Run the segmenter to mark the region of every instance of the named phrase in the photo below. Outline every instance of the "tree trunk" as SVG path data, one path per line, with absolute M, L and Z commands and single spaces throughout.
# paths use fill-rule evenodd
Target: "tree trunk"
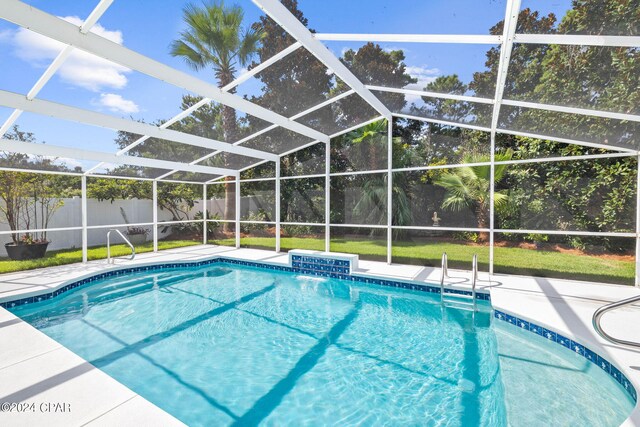
M 223 106 L 222 113 L 222 122 L 224 134 L 224 142 L 231 144 L 237 140 L 237 124 L 236 113 L 234 109 L 227 106 Z M 235 219 L 234 211 L 235 209 L 235 191 L 239 191 L 239 187 L 234 189 L 234 177 L 225 177 L 225 193 L 224 216 L 224 220 L 229 221 Z M 233 74 L 230 72 L 222 72 L 218 74 L 219 78 L 219 87 L 225 86 L 233 81 Z M 229 153 L 222 153 L 225 167 L 229 167 Z M 231 225 L 228 221 L 223 224 L 223 231 L 227 233 L 231 231 Z
M 488 212 L 484 204 L 480 204 L 476 211 L 477 214 L 478 228 L 489 228 L 489 221 Z M 489 241 L 489 232 L 480 232 L 479 235 L 478 241 L 484 243 Z

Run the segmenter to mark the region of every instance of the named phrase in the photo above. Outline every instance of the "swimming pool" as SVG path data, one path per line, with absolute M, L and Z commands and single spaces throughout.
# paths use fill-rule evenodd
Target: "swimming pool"
M 576 425 L 617 426 L 629 415 L 635 403 L 613 378 L 580 355 L 532 333 L 493 318 L 489 303 L 479 302 L 479 313 L 440 307 L 440 295 L 292 273 L 219 263 L 204 266 L 145 271 L 100 279 L 44 301 L 13 307 L 11 311 L 150 401 L 189 425 L 297 425 L 301 424 L 366 425 L 483 425 L 487 426 Z

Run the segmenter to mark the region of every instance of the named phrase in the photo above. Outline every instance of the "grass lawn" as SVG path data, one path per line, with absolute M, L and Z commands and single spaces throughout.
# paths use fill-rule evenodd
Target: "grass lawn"
M 500 273 L 572 279 L 599 282 L 633 285 L 635 272 L 635 262 L 596 256 L 509 247 L 496 247 L 494 255 L 494 271 Z M 393 263 L 412 264 L 439 267 L 442 253 L 447 251 L 450 268 L 470 269 L 473 254 L 478 254 L 479 269 L 488 271 L 489 251 L 488 246 L 449 242 L 419 241 L 421 242 L 394 242 L 393 251 Z M 359 254 L 363 259 L 386 261 L 386 240 L 371 239 L 337 238 L 331 240 L 331 251 Z M 320 238 L 282 237 L 281 242 L 281 250 L 301 249 L 324 250 L 324 240 Z M 273 237 L 252 237 L 241 239 L 241 246 L 246 247 L 273 249 L 276 241 Z M 233 239 L 217 240 L 216 244 L 235 245 Z
M 79 262 L 82 261 L 82 249 L 65 250 L 48 251 L 45 257 L 40 259 L 20 261 L 14 261 L 7 258 L 0 258 L 0 274 L 24 270 L 55 266 Z M 172 241 L 158 241 L 158 249 L 161 250 L 202 244 L 202 241 L 178 240 Z M 88 248 L 88 260 L 107 259 L 107 253 L 106 246 Z M 125 256 L 131 253 L 130 248 L 124 244 L 111 245 L 111 252 L 112 256 Z M 136 253 L 153 252 L 153 242 L 147 242 L 143 244 L 136 246 Z
M 509 247 L 495 247 L 494 271 L 500 273 L 562 278 L 631 285 L 634 281 L 635 266 L 633 261 L 622 260 L 596 256 Z M 472 255 L 478 253 L 480 270 L 488 271 L 489 248 L 484 246 L 452 242 L 418 241 L 414 242 L 394 242 L 393 251 L 393 263 L 412 264 L 440 267 L 441 252 L 447 252 L 451 268 L 470 269 Z M 6 258 L 0 258 L 0 273 L 4 273 L 67 264 L 82 261 L 81 249 L 49 251 L 44 259 L 24 261 L 12 261 Z M 359 254 L 363 259 L 385 261 L 386 257 L 386 240 L 377 239 L 335 238 L 331 240 L 331 251 Z M 300 249 L 325 250 L 323 238 L 303 237 L 282 237 L 281 242 L 281 250 Z M 275 245 L 275 237 L 249 237 L 241 239 L 241 246 L 273 250 Z M 179 240 L 175 241 L 158 241 L 158 250 L 201 244 L 200 241 Z M 106 246 L 88 248 L 88 260 L 106 259 Z M 112 245 L 112 255 L 123 256 L 131 253 L 126 245 Z M 153 250 L 153 242 L 148 242 L 135 248 L 137 253 L 149 252 Z M 235 246 L 235 239 L 209 240 L 212 244 Z

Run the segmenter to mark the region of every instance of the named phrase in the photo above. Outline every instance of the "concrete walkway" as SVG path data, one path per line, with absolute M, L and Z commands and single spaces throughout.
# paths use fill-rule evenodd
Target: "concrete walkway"
M 0 412 L 0 425 L 42 425 L 54 426 L 97 425 L 181 425 L 175 419 L 4 309 L 0 310 L 0 402 L 58 403 L 71 405 L 71 411 L 62 413 L 42 412 L 37 406 L 35 412 L 19 413 Z M 585 345 L 617 365 L 640 392 L 640 351 L 609 344 L 597 335 L 591 325 L 591 317 L 595 309 L 606 303 L 640 294 L 639 288 L 551 279 L 500 275 L 490 277 L 481 272 L 477 289 L 489 290 L 494 308 L 557 331 Z M 0 275 L 0 302 L 51 292 L 69 282 L 116 268 L 168 262 L 199 260 L 217 256 L 288 266 L 288 255 L 267 251 L 201 245 L 138 255 L 134 261 L 118 259 L 115 265 L 107 265 L 105 260 L 9 274 Z M 435 268 L 381 263 L 361 260 L 353 275 L 439 284 L 441 271 Z M 603 327 L 617 337 L 640 341 L 640 306 L 624 308 L 603 317 Z M 448 284 L 461 289 L 469 289 L 470 272 L 451 270 Z M 640 408 L 637 406 L 625 425 L 640 427 Z

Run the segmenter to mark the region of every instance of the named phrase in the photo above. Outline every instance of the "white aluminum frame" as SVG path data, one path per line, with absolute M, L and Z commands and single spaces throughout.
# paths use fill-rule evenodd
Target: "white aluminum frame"
M 320 41 L 316 39 L 312 33 L 294 16 L 293 16 L 279 0 L 252 0 L 263 12 L 281 26 L 286 31 L 297 40 L 332 72 L 358 93 L 363 99 L 382 115 L 389 119 L 391 118 L 391 113 L 385 105 L 367 89 L 361 81 Z
M 108 128 L 114 130 L 153 136 L 162 139 L 203 148 L 220 150 L 241 155 L 274 161 L 278 156 L 262 151 L 244 147 L 239 147 L 219 141 L 190 134 L 135 121 L 116 117 L 108 114 L 99 113 L 54 102 L 38 99 L 28 100 L 25 96 L 0 89 L 0 105 L 8 106 L 13 108 L 59 119 L 76 122 L 93 126 Z
M 37 155 L 51 157 L 61 157 L 92 161 L 106 161 L 109 163 L 164 169 L 171 169 L 176 168 L 182 171 L 216 175 L 235 174 L 234 170 L 196 165 L 190 165 L 176 162 L 132 156 L 118 156 L 110 153 L 87 150 L 44 144 L 37 144 L 4 139 L 0 139 L 0 151 Z
M 57 56 L 30 90 L 27 94 L 27 99 L 30 100 L 34 99 L 40 91 L 59 69 L 74 50 L 74 46 L 67 45 Z M 90 31 L 95 24 L 111 5 L 114 0 L 101 0 L 80 27 L 80 32 L 84 34 Z M 0 138 L 2 138 L 20 116 L 23 111 L 16 108 L 0 128 Z
M 143 55 L 91 32 L 84 34 L 78 31 L 78 27 L 70 23 L 17 0 L 5 0 L 0 11 L 0 17 L 17 25 L 76 48 L 166 82 L 173 85 L 252 115 L 259 118 L 286 128 L 290 130 L 324 142 L 328 141 L 328 136 L 301 124 L 287 119 L 281 115 L 252 103 L 239 96 L 224 92 L 216 86 Z
M 203 226 L 203 244 L 207 243 L 207 225 L 210 221 L 235 223 L 236 247 L 240 247 L 241 224 L 267 224 L 276 226 L 276 253 L 281 250 L 280 233 L 282 224 L 325 227 L 325 250 L 330 251 L 330 227 L 387 229 L 387 262 L 392 263 L 393 230 L 490 232 L 490 273 L 493 273 L 494 233 L 569 235 L 636 238 L 636 286 L 640 286 L 640 191 L 636 195 L 636 232 L 598 232 L 551 230 L 495 229 L 494 185 L 496 165 L 588 160 L 634 157 L 638 160 L 637 185 L 640 190 L 640 151 L 632 147 L 622 147 L 498 128 L 500 109 L 504 105 L 627 121 L 640 122 L 640 115 L 504 99 L 504 87 L 514 43 L 590 46 L 640 47 L 640 37 L 560 34 L 515 34 L 521 0 L 507 0 L 503 35 L 391 34 L 313 34 L 277 0 L 251 0 L 297 40 L 293 44 L 221 89 L 110 41 L 89 31 L 114 0 L 101 0 L 83 24 L 79 27 L 16 0 L 4 0 L 0 14 L 2 18 L 67 45 L 25 96 L 0 90 L 0 104 L 15 109 L 0 129 L 0 150 L 53 157 L 66 157 L 100 162 L 83 173 L 36 170 L 0 167 L 0 170 L 76 176 L 81 177 L 82 208 L 82 225 L 78 227 L 51 228 L 46 231 L 82 231 L 83 262 L 87 262 L 87 231 L 128 225 L 87 226 L 87 177 L 153 181 L 153 222 L 135 225 L 153 225 L 154 252 L 158 250 L 158 226 L 201 222 Z M 393 43 L 452 43 L 497 45 L 501 47 L 494 99 L 364 84 L 350 72 L 322 41 L 386 42 Z M 74 49 L 82 50 L 203 96 L 202 100 L 159 126 L 144 124 L 42 100 L 34 99 Z M 457 227 L 393 226 L 393 173 L 437 169 L 467 167 L 475 165 L 491 166 L 490 209 L 490 227 L 485 229 Z M 288 118 L 229 93 L 234 88 L 301 47 L 305 48 L 348 85 L 351 89 Z M 423 166 L 393 169 L 393 117 L 487 132 L 491 134 L 490 161 L 485 163 Z M 1 138 L 23 111 L 145 135 L 114 154 L 38 144 L 30 144 Z M 331 224 L 330 177 L 387 173 L 387 224 Z M 381 119 L 387 119 L 388 165 L 382 170 L 330 173 L 331 139 Z M 167 128 L 209 102 L 218 102 L 272 123 L 264 129 L 232 143 L 222 142 L 174 131 Z M 489 127 L 391 112 L 371 91 L 388 92 L 494 105 Z M 325 177 L 325 221 L 320 223 L 282 222 L 280 207 L 281 180 Z M 352 94 L 357 94 L 382 115 L 329 136 L 303 125 L 295 120 Z M 502 161 L 495 161 L 496 137 L 498 133 L 534 138 L 608 150 L 612 153 Z M 188 182 L 203 186 L 203 220 L 158 221 L 157 182 Z M 241 221 L 241 183 L 275 180 L 275 221 Z M 124 155 L 150 137 L 211 149 L 210 153 L 188 164 Z M 318 143 L 325 143 L 325 173 L 282 177 L 280 158 Z M 280 126 L 314 139 L 309 143 L 278 155 L 240 146 L 246 142 Z M 221 185 L 223 176 L 235 176 L 235 220 L 207 220 L 207 185 Z M 93 172 L 106 163 L 122 164 L 170 170 L 156 179 L 106 175 Z M 222 152 L 229 152 L 261 160 L 239 170 L 200 166 L 198 163 Z M 240 180 L 240 172 L 257 166 L 267 161 L 276 161 L 276 177 Z M 222 176 L 205 182 L 166 179 L 177 170 Z M 22 231 L 5 231 L 0 235 L 18 233 Z
M 486 44 L 499 45 L 502 41 L 502 36 L 496 35 L 471 35 L 465 34 L 461 35 L 455 34 L 362 34 L 320 33 L 313 34 L 315 39 L 325 41 L 374 42 L 405 43 L 439 43 Z

